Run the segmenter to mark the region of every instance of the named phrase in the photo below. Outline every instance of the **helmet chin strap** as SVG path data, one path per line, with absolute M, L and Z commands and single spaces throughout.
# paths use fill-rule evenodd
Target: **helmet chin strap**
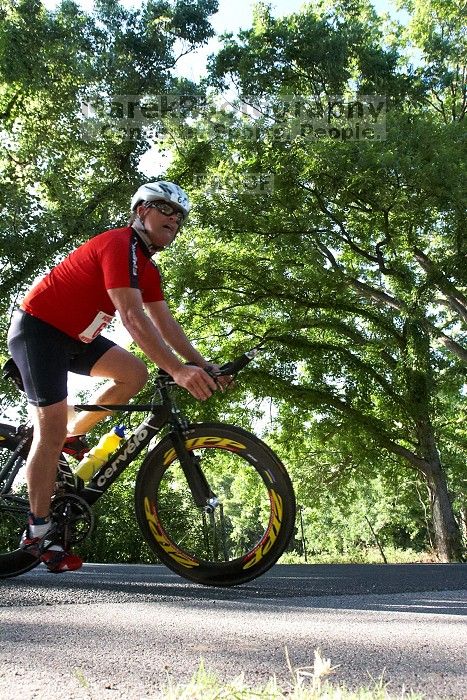
M 145 229 L 143 221 L 137 216 L 134 221 L 132 225 L 133 227 L 138 233 L 148 248 L 149 252 L 153 254 L 164 249 L 164 246 L 155 246 L 151 241 Z

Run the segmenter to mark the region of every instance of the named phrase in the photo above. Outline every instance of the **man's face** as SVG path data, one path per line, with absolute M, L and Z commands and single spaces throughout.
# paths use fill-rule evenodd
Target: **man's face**
M 166 203 L 160 202 L 155 202 L 148 205 L 141 204 L 137 209 L 138 215 L 144 224 L 145 230 L 153 245 L 161 249 L 170 245 L 174 240 L 182 222 L 181 211 L 175 207 Z M 165 213 L 158 208 L 159 205 L 162 210 L 172 211 L 172 213 Z

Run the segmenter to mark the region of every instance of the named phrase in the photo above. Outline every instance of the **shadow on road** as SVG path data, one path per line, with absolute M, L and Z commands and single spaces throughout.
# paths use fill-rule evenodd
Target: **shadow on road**
M 1 598 L 0 607 L 15 605 L 23 606 L 111 602 L 132 602 L 154 600 L 183 601 L 188 605 L 194 601 L 208 601 L 217 606 L 241 601 L 255 606 L 281 608 L 294 607 L 390 611 L 394 612 L 467 615 L 467 574 L 467 564 L 357 565 L 278 565 L 260 579 L 236 588 L 217 588 L 201 586 L 187 582 L 161 566 L 86 564 L 80 572 L 54 576 L 40 567 L 21 577 L 0 581 Z M 455 591 L 459 594 L 442 595 L 446 591 Z

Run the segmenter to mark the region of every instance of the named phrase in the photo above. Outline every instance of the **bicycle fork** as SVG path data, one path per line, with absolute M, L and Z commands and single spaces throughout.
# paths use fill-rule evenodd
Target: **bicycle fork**
M 198 507 L 203 508 L 206 513 L 212 513 L 219 504 L 219 501 L 216 495 L 212 490 L 202 470 L 200 458 L 191 452 L 186 448 L 183 433 L 179 430 L 173 430 L 170 435 L 174 449 L 186 478 L 195 503 Z

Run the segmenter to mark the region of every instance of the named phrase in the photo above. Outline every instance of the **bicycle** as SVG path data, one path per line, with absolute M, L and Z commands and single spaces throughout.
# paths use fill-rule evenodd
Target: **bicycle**
M 56 491 L 52 501 L 51 512 L 55 538 L 66 547 L 75 546 L 88 537 L 94 526 L 92 507 L 145 448 L 149 448 L 137 473 L 134 500 L 137 521 L 142 534 L 157 559 L 180 576 L 200 584 L 215 586 L 233 586 L 253 580 L 274 565 L 285 549 L 294 531 L 295 513 L 294 491 L 285 467 L 277 456 L 264 442 L 242 428 L 222 423 L 205 423 L 191 424 L 178 408 L 173 395 L 174 380 L 161 370 L 155 381 L 154 392 L 149 404 L 109 405 L 76 405 L 75 410 L 105 410 L 149 413 L 87 483 L 77 480 L 63 453 L 58 466 Z M 41 561 L 17 545 L 27 518 L 28 504 L 23 466 L 32 440 L 32 427 L 25 425 L 17 427 L 0 422 L 0 578 L 17 576 L 37 566 Z M 258 347 L 220 368 L 216 376 L 234 376 L 254 358 Z

